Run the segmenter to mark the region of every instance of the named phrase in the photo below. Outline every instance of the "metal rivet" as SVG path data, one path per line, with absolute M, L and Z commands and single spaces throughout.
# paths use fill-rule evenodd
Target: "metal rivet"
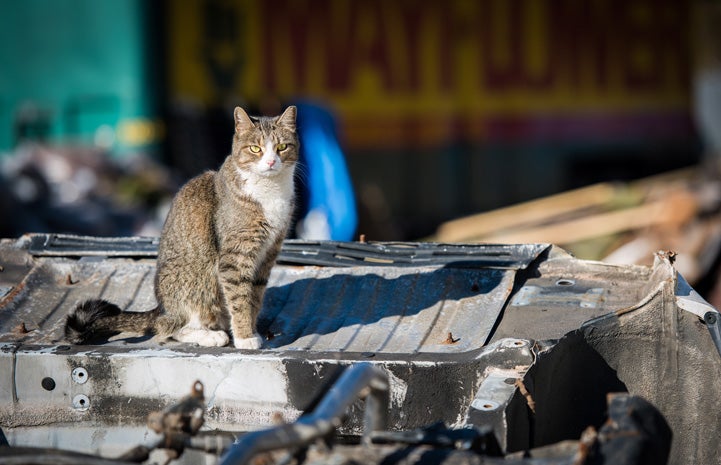
M 83 384 L 87 382 L 89 376 L 87 370 L 81 367 L 76 367 L 72 372 L 72 380 L 79 384 Z
M 80 394 L 82 395 L 78 395 L 73 398 L 73 406 L 75 409 L 83 411 L 88 409 L 90 406 L 90 401 L 88 397 L 87 396 Z
M 472 402 L 471 407 L 477 410 L 488 411 L 494 410 L 498 408 L 499 404 L 495 401 L 484 399 L 476 399 Z
M 42 378 L 41 385 L 45 390 L 50 391 L 54 390 L 56 386 L 56 383 L 53 378 L 49 377 Z

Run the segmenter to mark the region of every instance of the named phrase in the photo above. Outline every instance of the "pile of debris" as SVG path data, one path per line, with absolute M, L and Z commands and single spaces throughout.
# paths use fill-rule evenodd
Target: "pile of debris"
M 668 250 L 677 253 L 675 266 L 690 283 L 697 283 L 714 271 L 721 246 L 721 183 L 699 167 L 675 171 L 628 183 L 602 183 L 519 204 L 450 221 L 440 225 L 433 240 L 440 242 L 549 243 L 560 245 L 582 259 L 599 260 L 609 263 L 649 265 L 655 251 Z
M 62 232 L 96 236 L 158 235 L 172 196 L 179 184 L 169 170 L 149 157 L 141 155 L 115 158 L 100 148 L 73 146 L 51 146 L 29 143 L 20 146 L 11 154 L 0 156 L 0 214 L 4 219 L 0 226 L 0 237 L 17 237 L 28 232 Z

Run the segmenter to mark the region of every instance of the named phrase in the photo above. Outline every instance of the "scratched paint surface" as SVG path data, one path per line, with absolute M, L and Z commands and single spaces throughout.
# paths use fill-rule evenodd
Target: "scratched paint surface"
M 476 349 L 484 345 L 512 289 L 515 272 L 510 270 L 439 267 L 361 267 L 345 268 L 277 266 L 273 271 L 258 324 L 259 332 L 265 338 L 263 349 L 389 353 L 456 353 Z M 23 290 L 5 301 L 0 313 L 0 341 L 18 341 L 35 344 L 63 344 L 62 332 L 66 314 L 78 303 L 89 298 L 105 298 L 130 311 L 146 311 L 156 306 L 153 291 L 155 264 L 153 259 L 94 259 L 38 258 L 22 281 Z M 124 334 L 111 339 L 110 344 L 154 347 L 159 343 L 154 339 Z

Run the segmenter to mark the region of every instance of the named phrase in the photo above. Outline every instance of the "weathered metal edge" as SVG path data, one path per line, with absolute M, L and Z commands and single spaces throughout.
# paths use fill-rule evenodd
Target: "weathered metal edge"
M 551 244 L 521 244 L 517 245 L 495 244 L 454 244 L 407 242 L 353 242 L 285 240 L 278 262 L 282 264 L 326 266 L 408 266 L 431 265 L 464 266 L 480 268 L 525 269 L 549 248 Z M 48 257 L 82 257 L 86 256 L 144 258 L 157 257 L 159 238 L 138 236 L 122 237 L 98 237 L 61 234 L 27 234 L 27 251 L 33 256 Z

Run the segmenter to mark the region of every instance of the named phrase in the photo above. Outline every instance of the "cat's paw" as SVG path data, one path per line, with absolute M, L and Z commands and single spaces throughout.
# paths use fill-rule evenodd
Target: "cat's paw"
M 229 335 L 224 331 L 217 331 L 205 329 L 198 329 L 185 327 L 179 331 L 173 337 L 180 342 L 195 343 L 201 346 L 210 347 L 219 347 L 226 346 L 229 342 Z
M 222 347 L 227 345 L 230 341 L 228 334 L 224 331 L 217 331 L 209 330 L 206 334 L 202 339 L 198 341 L 198 344 L 202 346 L 213 347 Z
M 258 334 L 254 334 L 251 338 L 234 338 L 234 347 L 241 349 L 259 349 L 262 345 L 262 338 Z

